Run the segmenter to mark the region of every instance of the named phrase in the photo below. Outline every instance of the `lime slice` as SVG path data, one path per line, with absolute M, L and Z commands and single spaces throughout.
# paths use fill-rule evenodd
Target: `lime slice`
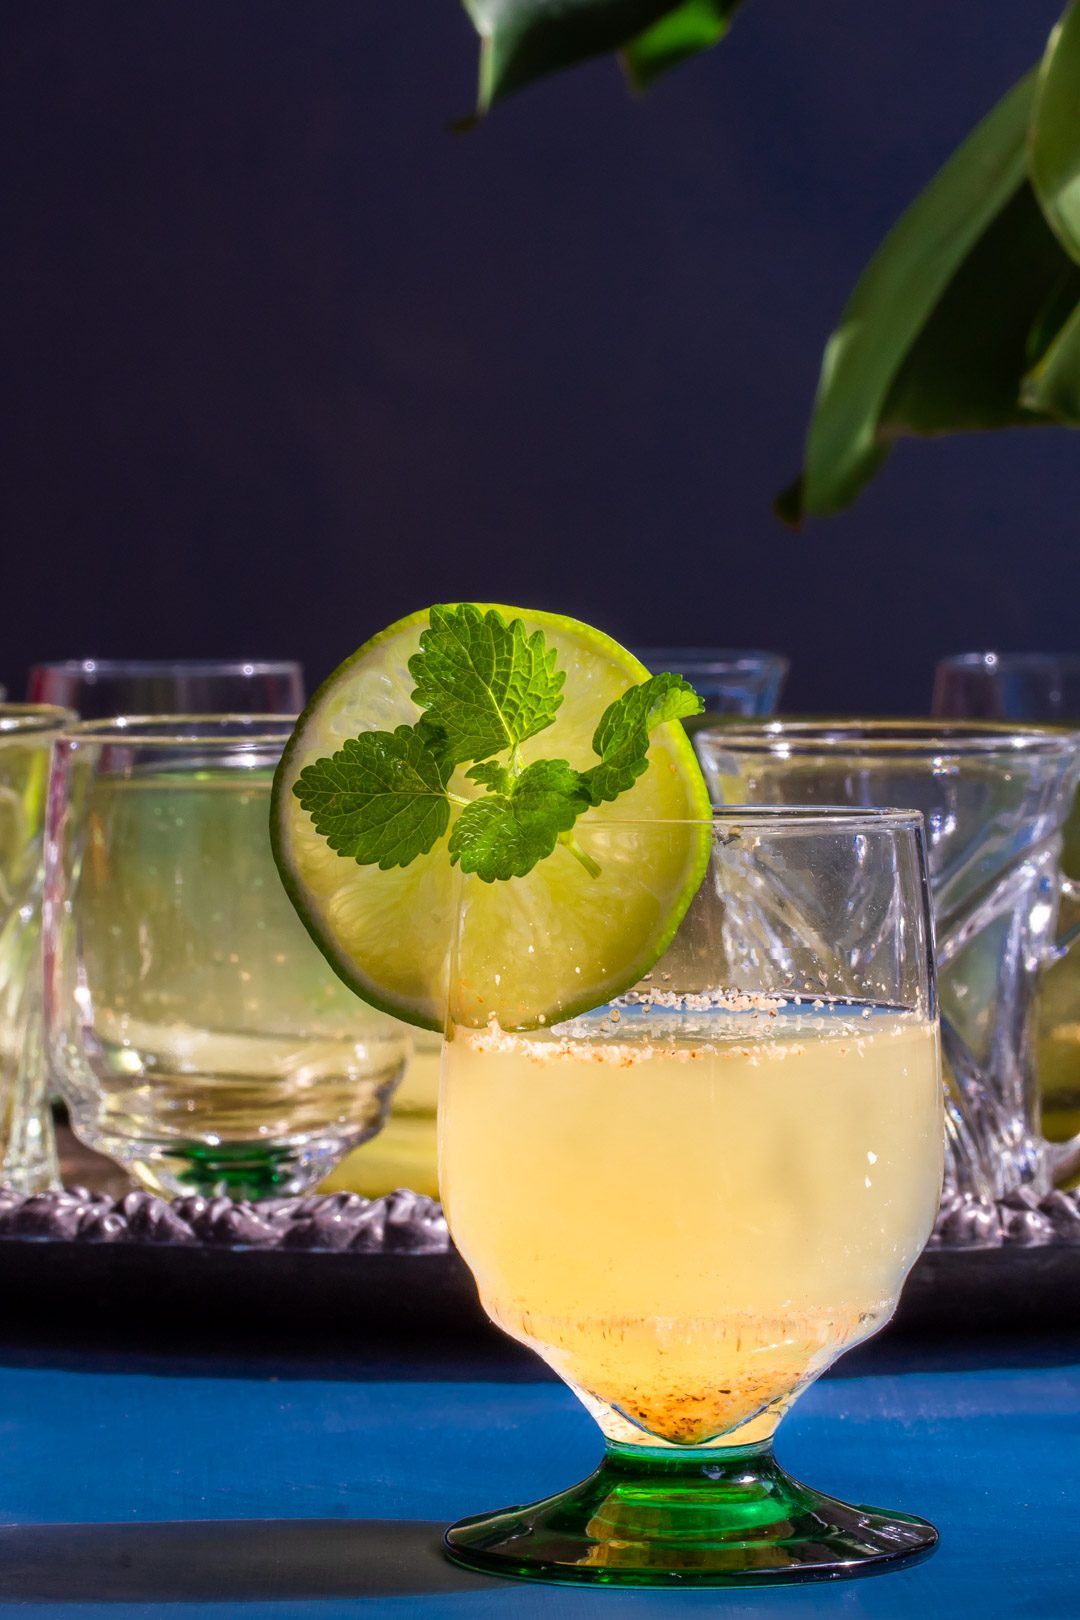
M 710 846 L 707 789 L 681 722 L 669 722 L 653 731 L 648 768 L 629 792 L 581 817 L 573 830 L 578 844 L 602 869 L 595 877 L 561 845 L 526 876 L 489 884 L 465 877 L 450 863 L 445 840 L 404 868 L 382 870 L 333 853 L 291 791 L 301 769 L 365 730 L 389 730 L 419 718 L 407 665 L 429 620 L 427 610 L 399 621 L 365 644 L 322 685 L 300 718 L 276 773 L 271 821 L 273 849 L 285 885 L 308 930 L 339 976 L 367 1002 L 431 1030 L 452 1023 L 483 1026 L 494 1016 L 504 1030 L 548 1025 L 600 1005 L 638 981 L 668 945 L 703 877 Z M 529 633 L 541 628 L 567 676 L 556 721 L 522 748 L 523 759 L 565 758 L 578 770 L 594 765 L 591 738 L 606 706 L 650 672 L 612 639 L 577 621 L 552 614 L 499 607 L 505 619 L 522 618 Z M 457 771 L 451 791 L 471 798 L 479 789 Z

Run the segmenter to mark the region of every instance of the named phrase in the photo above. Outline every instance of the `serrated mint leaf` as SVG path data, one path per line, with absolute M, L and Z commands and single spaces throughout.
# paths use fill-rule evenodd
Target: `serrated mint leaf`
M 420 637 L 420 651 L 409 660 L 409 670 L 416 683 L 412 700 L 425 711 L 425 720 L 445 730 L 449 757 L 457 764 L 513 749 L 551 724 L 561 703 L 564 674 L 555 670 L 555 649 L 547 649 L 542 630 L 528 636 L 519 618 L 508 624 L 496 610 L 482 611 L 471 603 L 454 607 L 438 606 L 431 608 L 429 626 Z
M 507 768 L 496 761 L 489 760 L 477 764 L 465 772 L 466 776 L 494 792 L 507 793 L 512 789 L 514 778 Z
M 462 810 L 449 839 L 450 860 L 487 883 L 525 875 L 540 861 L 552 853 L 561 834 L 568 831 L 591 802 L 582 790 L 580 775 L 564 760 L 540 760 L 527 767 L 513 782 L 511 790 L 475 800 Z
M 627 691 L 606 709 L 594 734 L 592 746 L 602 763 L 581 774 L 581 781 L 593 805 L 613 800 L 632 787 L 648 766 L 649 733 L 656 725 L 703 712 L 704 705 L 689 683 L 678 675 L 664 673 L 652 677 Z
M 348 740 L 333 755 L 316 760 L 301 771 L 292 789 L 318 832 L 338 854 L 385 869 L 408 865 L 416 856 L 426 853 L 446 831 L 451 811 L 446 789 L 451 766 L 432 749 L 427 738 L 416 727 L 400 726 L 394 732 L 372 731 Z

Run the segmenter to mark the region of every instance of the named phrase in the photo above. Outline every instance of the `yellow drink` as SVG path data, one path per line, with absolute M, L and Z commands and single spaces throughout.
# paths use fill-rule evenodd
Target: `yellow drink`
M 538 1352 L 575 1388 L 610 1439 L 639 1444 L 744 1444 L 769 1435 L 793 1396 L 847 1347 L 875 1331 L 892 1314 L 903 1279 L 932 1229 L 941 1187 L 943 1125 L 937 1027 L 913 1014 L 804 1003 L 735 1011 L 717 1007 L 693 1014 L 627 1008 L 612 1022 L 586 1017 L 544 1037 L 458 1029 L 446 1047 L 440 1114 L 440 1185 L 454 1239 L 476 1278 L 484 1307 L 502 1328 Z

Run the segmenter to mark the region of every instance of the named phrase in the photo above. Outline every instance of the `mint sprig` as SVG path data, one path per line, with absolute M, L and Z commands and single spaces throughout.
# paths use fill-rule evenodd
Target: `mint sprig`
M 551 724 L 562 701 L 563 672 L 555 672 L 556 650 L 547 648 L 542 630 L 528 637 L 521 619 L 508 623 L 493 609 L 485 613 L 471 604 L 431 608 L 429 626 L 420 637 L 420 651 L 409 660 L 409 672 L 417 683 L 412 700 L 445 732 L 450 756 L 457 764 L 512 750 Z
M 393 732 L 371 731 L 349 740 L 332 756 L 317 760 L 302 771 L 292 789 L 319 832 L 337 854 L 354 858 L 359 864 L 376 864 L 382 869 L 408 865 L 415 857 L 428 851 L 446 833 L 451 809 L 447 788 L 451 768 L 416 727 L 402 725 Z
M 523 876 L 562 843 L 595 876 L 600 869 L 573 840 L 577 818 L 629 790 L 648 767 L 649 734 L 658 725 L 702 712 L 703 702 L 684 679 L 671 673 L 654 676 L 627 690 L 603 712 L 591 742 L 599 763 L 581 772 L 560 758 L 522 762 L 520 746 L 552 724 L 562 700 L 563 674 L 540 629 L 529 636 L 521 619 L 507 623 L 496 610 L 466 605 L 434 607 L 408 669 L 416 683 L 413 699 L 422 713 L 416 724 L 363 734 L 301 770 L 293 790 L 319 833 L 338 854 L 385 869 L 404 865 L 430 851 L 449 829 L 453 807 L 460 807 L 447 844 L 450 861 L 488 883 Z M 473 761 L 463 779 L 485 791 L 472 799 L 449 791 L 455 769 Z

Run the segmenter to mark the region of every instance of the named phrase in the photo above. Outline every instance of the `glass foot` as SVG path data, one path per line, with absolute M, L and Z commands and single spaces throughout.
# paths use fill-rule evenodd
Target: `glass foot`
M 775 1585 L 875 1573 L 926 1558 L 938 1543 L 938 1532 L 923 1519 L 843 1503 L 806 1488 L 778 1466 L 768 1445 L 686 1453 L 610 1445 L 602 1465 L 584 1482 L 538 1503 L 462 1520 L 448 1531 L 444 1543 L 451 1561 L 480 1572 L 519 1579 L 645 1586 Z
M 140 1142 L 97 1135 L 90 1138 L 94 1147 L 118 1160 L 143 1188 L 166 1198 L 195 1194 L 211 1198 L 224 1196 L 237 1200 L 302 1195 L 312 1190 L 356 1141 L 352 1136 L 344 1145 L 336 1142 L 295 1145 L 260 1141 L 208 1144 L 198 1141 Z

